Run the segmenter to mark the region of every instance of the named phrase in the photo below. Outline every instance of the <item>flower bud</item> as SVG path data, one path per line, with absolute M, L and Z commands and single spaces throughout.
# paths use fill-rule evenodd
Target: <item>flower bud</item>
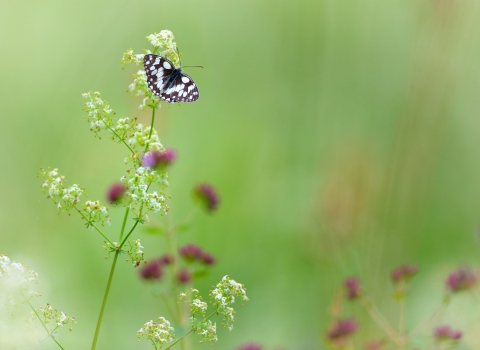
M 344 347 L 348 339 L 351 335 L 356 332 L 358 328 L 358 324 L 356 320 L 352 318 L 347 319 L 342 319 L 337 321 L 330 326 L 326 333 L 326 338 L 331 341 L 334 346 L 339 348 Z
M 204 205 L 208 212 L 212 212 L 216 210 L 220 201 L 219 197 L 214 187 L 208 184 L 199 184 L 194 190 L 194 194 L 197 199 Z
M 158 258 L 157 260 L 153 260 L 145 264 L 140 270 L 140 277 L 143 279 L 147 280 L 160 279 L 163 273 L 162 265 L 159 261 Z
M 410 279 L 415 275 L 417 274 L 418 270 L 418 266 L 414 264 L 406 264 L 408 265 L 403 265 L 394 269 L 391 273 L 391 278 L 393 282 L 398 282 L 402 280 L 408 281 Z
M 193 262 L 198 259 L 201 259 L 203 255 L 201 248 L 194 244 L 189 244 L 179 248 L 179 252 L 182 257 L 187 261 L 189 262 Z
M 361 294 L 361 286 L 357 278 L 353 276 L 352 277 L 348 277 L 344 282 L 344 286 L 346 289 L 348 294 L 347 297 L 349 299 L 354 299 L 358 298 Z
M 126 190 L 126 186 L 120 183 L 115 183 L 110 186 L 110 187 L 107 192 L 107 198 L 110 203 L 114 203 L 119 202 L 122 198 Z
M 185 284 L 191 281 L 191 274 L 188 270 L 184 269 L 178 271 L 177 278 L 178 282 L 182 284 Z
M 203 264 L 207 265 L 211 265 L 215 264 L 216 260 L 214 256 L 209 253 L 202 253 L 200 259 Z
M 449 325 L 440 325 L 434 329 L 433 334 L 434 338 L 439 342 L 447 340 L 459 340 L 462 336 L 463 335 L 461 331 L 457 330 L 453 330 Z
M 142 165 L 149 168 L 154 169 L 158 168 L 162 169 L 173 163 L 176 157 L 176 151 L 173 149 L 167 149 L 163 151 L 156 151 L 158 150 L 148 152 L 143 156 L 142 161 Z
M 451 273 L 448 277 L 445 283 L 447 288 L 451 292 L 456 292 L 473 288 L 477 284 L 478 278 L 478 273 L 472 270 L 464 268 Z

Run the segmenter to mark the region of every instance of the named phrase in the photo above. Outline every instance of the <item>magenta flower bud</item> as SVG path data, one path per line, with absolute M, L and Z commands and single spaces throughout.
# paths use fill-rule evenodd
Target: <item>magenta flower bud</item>
M 179 252 L 182 257 L 189 262 L 192 262 L 198 259 L 201 259 L 203 255 L 201 248 L 194 244 L 189 244 L 187 245 L 179 248 Z
M 107 198 L 110 203 L 115 203 L 121 200 L 126 190 L 126 186 L 120 183 L 115 183 L 110 186 L 110 187 L 107 192 Z
M 220 200 L 218 195 L 214 187 L 208 184 L 199 184 L 194 190 L 194 194 L 197 199 L 202 203 L 209 212 L 212 212 L 216 210 L 219 204 Z
M 157 260 L 153 260 L 145 264 L 140 270 L 140 276 L 142 279 L 149 280 L 160 279 L 163 273 L 163 271 L 161 263 Z
M 261 350 L 264 348 L 258 344 L 252 343 L 248 343 L 246 344 L 241 345 L 236 349 L 239 350 Z
M 185 284 L 191 281 L 191 274 L 188 270 L 184 269 L 178 271 L 177 277 L 177 281 L 182 284 Z
M 201 262 L 205 264 L 206 265 L 211 265 L 215 264 L 216 260 L 214 256 L 209 253 L 202 253 L 200 258 Z
M 457 330 L 453 330 L 449 325 L 440 325 L 434 329 L 433 334 L 434 338 L 438 341 L 451 340 L 459 340 L 462 336 L 463 335 L 461 331 Z
M 402 280 L 408 281 L 409 280 L 418 273 L 418 266 L 414 264 L 406 264 L 408 265 L 403 265 L 392 270 L 391 274 L 391 278 L 393 282 L 398 282 Z
M 350 299 L 354 299 L 358 298 L 361 294 L 361 286 L 357 278 L 352 276 L 353 277 L 348 277 L 344 282 L 344 287 L 346 288 L 348 295 L 347 293 L 347 298 Z
M 451 273 L 447 278 L 445 283 L 447 289 L 451 292 L 457 292 L 470 289 L 474 287 L 477 283 L 478 279 L 478 273 L 474 271 L 469 269 L 463 268 Z
M 172 164 L 176 157 L 176 151 L 173 149 L 167 149 L 163 151 L 152 151 L 148 152 L 143 156 L 142 161 L 142 165 L 149 168 L 164 168 L 169 165 Z
M 160 264 L 163 265 L 168 265 L 174 262 L 175 258 L 172 254 L 163 254 L 159 259 Z
M 354 318 L 350 318 L 348 319 L 342 319 L 337 321 L 330 326 L 326 333 L 327 339 L 331 341 L 338 346 L 342 346 L 345 342 L 348 337 L 357 331 L 358 327 L 358 324 Z

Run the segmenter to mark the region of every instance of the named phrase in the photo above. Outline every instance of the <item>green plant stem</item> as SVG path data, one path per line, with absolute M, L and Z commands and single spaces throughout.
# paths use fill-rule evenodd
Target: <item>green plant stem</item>
M 96 348 L 96 344 L 97 342 L 103 316 L 108 298 L 111 285 L 119 253 L 119 250 L 115 250 L 115 254 L 111 268 L 104 296 L 100 312 L 97 322 L 95 333 L 92 344 L 91 350 L 93 350 Z
M 93 227 L 101 234 L 103 238 L 113 246 L 113 243 L 94 223 L 89 220 L 88 219 L 75 205 L 74 207 L 81 216 Z
M 192 327 L 189 331 L 179 338 L 172 343 L 168 345 L 169 346 L 165 349 L 170 349 L 174 345 L 180 341 L 189 334 L 195 330 Z M 209 319 L 214 315 L 216 314 L 216 311 L 214 311 L 207 317 L 203 320 L 205 321 Z
M 406 334 L 406 323 L 405 319 L 406 309 L 406 300 L 404 295 L 399 301 L 399 319 L 398 330 L 402 343 L 401 349 L 405 349 L 405 347 L 407 344 L 408 338 Z
M 437 319 L 442 315 L 449 303 L 449 301 L 444 301 L 440 307 L 427 319 L 417 326 L 410 334 L 410 336 L 414 336 L 420 332 L 426 327 L 430 325 Z
M 156 108 L 154 108 L 156 107 L 152 108 L 152 116 L 150 130 L 149 134 L 148 141 L 146 144 L 146 145 L 144 153 L 147 153 L 150 143 L 151 136 L 153 131 L 154 122 L 155 118 L 155 114 Z
M 400 346 L 402 342 L 399 337 L 395 331 L 385 319 L 383 316 L 369 299 L 365 295 L 361 299 L 362 304 L 372 318 L 383 330 L 390 338 L 393 341 L 399 346 Z
M 130 209 L 131 208 L 127 207 L 124 217 L 120 234 L 119 238 L 119 242 L 122 241 L 122 237 L 124 232 L 127 220 Z M 120 247 L 122 247 L 121 245 Z
M 49 337 L 63 350 L 65 350 L 52 334 L 53 332 L 56 328 L 51 332 L 50 332 L 45 324 L 33 306 L 30 302 L 30 300 L 26 297 L 22 291 L 20 291 L 20 292 L 22 296 L 26 301 L 32 310 L 35 315 L 39 320 L 46 331 Z
M 92 350 L 94 350 L 97 342 L 103 316 L 108 298 L 110 288 L 114 273 L 118 257 L 120 250 L 123 245 L 119 245 L 121 246 L 115 251 L 115 255 L 112 264 L 103 300 L 99 316 L 97 322 L 94 338 L 92 344 Z M 129 208 L 127 206 L 125 213 L 120 233 L 120 241 L 123 236 L 129 212 Z
M 171 215 L 167 215 L 167 219 L 166 217 L 167 225 L 166 238 L 170 253 L 172 256 L 176 256 L 177 251 L 177 247 L 175 239 L 175 232 L 174 228 L 172 224 Z M 179 323 L 183 328 L 184 323 L 184 319 L 182 309 L 182 303 L 176 303 L 176 317 Z M 174 279 L 178 274 L 179 269 L 178 264 L 178 259 L 174 258 L 172 265 Z M 186 346 L 184 340 L 180 343 L 182 350 L 184 350 Z

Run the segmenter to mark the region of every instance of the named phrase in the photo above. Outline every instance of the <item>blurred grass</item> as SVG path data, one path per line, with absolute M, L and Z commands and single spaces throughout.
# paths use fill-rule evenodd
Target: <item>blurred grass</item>
M 1 66 L 0 136 L 5 146 L 0 150 L 4 170 L 1 174 L 3 203 L 0 212 L 0 252 L 32 266 L 40 275 L 42 299 L 78 318 L 75 333 L 59 335 L 68 349 L 89 347 L 109 268 L 98 235 L 84 229 L 78 217 L 57 216 L 55 206 L 39 194 L 38 167 L 59 167 L 70 182 L 86 186 L 91 199 L 103 198 L 106 185 L 122 176 L 125 151 L 118 145 L 93 138 L 82 115 L 81 92 L 98 89 L 120 116 L 136 116 L 145 123 L 150 114 L 137 111 L 138 101 L 124 93 L 135 69 L 121 70 L 121 54 L 130 47 L 139 53 L 146 45 L 145 35 L 165 29 L 171 29 L 183 54 L 183 65 L 202 64 L 206 69 L 187 69 L 199 86 L 202 95 L 198 103 L 162 107 L 156 126 L 165 145 L 179 150 L 179 158 L 171 172 L 172 216 L 179 221 L 191 211 L 190 189 L 203 180 L 217 185 L 223 202 L 217 215 L 197 217 L 191 231 L 179 238 L 183 242 L 198 242 L 220 259 L 210 278 L 199 285 L 205 291 L 226 273 L 247 286 L 251 302 L 238 310 L 238 321 L 232 333 L 220 333 L 217 349 L 230 349 L 241 342 L 252 341 L 288 349 L 319 349 L 323 331 L 330 321 L 329 308 L 335 290 L 345 276 L 357 273 L 389 317 L 395 317 L 387 279 L 389 269 L 406 262 L 417 262 L 423 269 L 412 289 L 408 323 L 413 326 L 435 307 L 446 272 L 460 264 L 476 264 L 479 247 L 475 236 L 480 214 L 479 42 L 478 5 L 473 1 L 330 1 L 157 2 L 144 0 L 132 3 L 36 1 L 27 3 L 10 1 L 0 4 Z M 98 348 L 146 348 L 147 344 L 137 345 L 134 334 L 142 324 L 165 312 L 126 263 L 120 266 L 115 278 Z M 471 299 L 460 300 L 452 308 L 450 317 L 467 330 L 479 321 Z M 162 241 L 139 233 L 149 258 L 164 252 Z M 465 348 L 477 348 L 480 343 L 478 336 L 467 332 Z M 112 236 L 119 226 L 120 209 L 113 209 Z M 364 336 L 380 337 L 379 329 L 363 326 Z M 53 348 L 47 341 L 38 348 Z

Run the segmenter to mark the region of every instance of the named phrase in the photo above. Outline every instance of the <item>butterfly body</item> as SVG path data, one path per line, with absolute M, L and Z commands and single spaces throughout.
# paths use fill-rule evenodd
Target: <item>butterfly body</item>
M 173 63 L 167 59 L 161 56 L 150 54 L 144 55 L 144 67 L 147 79 L 147 84 L 151 91 L 163 100 L 170 103 L 179 102 L 193 102 L 199 99 L 199 94 L 197 86 L 191 77 L 183 73 L 181 67 L 175 67 Z

